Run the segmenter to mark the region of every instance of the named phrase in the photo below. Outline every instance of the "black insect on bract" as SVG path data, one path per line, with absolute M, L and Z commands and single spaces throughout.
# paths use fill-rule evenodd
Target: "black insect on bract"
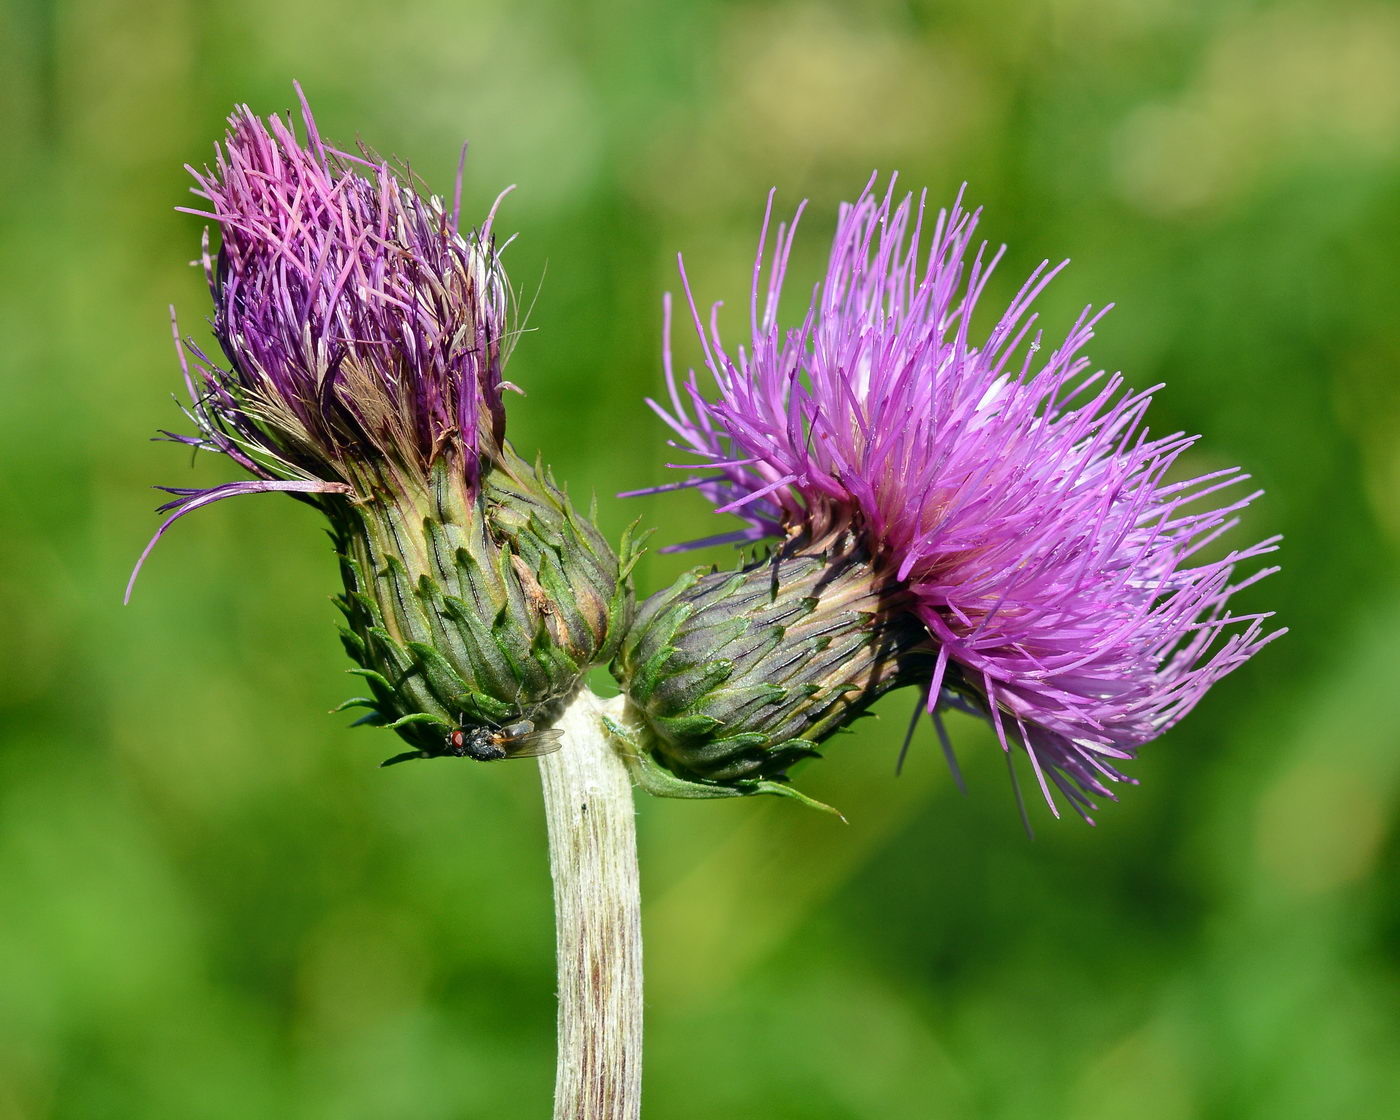
M 456 728 L 445 738 L 443 749 L 436 751 L 417 750 L 402 753 L 380 764 L 386 766 L 413 759 L 441 757 L 464 757 L 483 762 L 512 758 L 538 757 L 560 749 L 563 732 L 556 728 L 536 729 L 533 720 L 521 719 L 499 727 L 477 726 Z

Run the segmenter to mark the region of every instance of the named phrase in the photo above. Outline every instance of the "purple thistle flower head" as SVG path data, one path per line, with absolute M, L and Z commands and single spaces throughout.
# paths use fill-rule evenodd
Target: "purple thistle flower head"
M 324 144 L 303 96 L 304 139 L 275 114 L 263 122 L 244 105 L 230 117 L 228 134 L 212 170 L 191 171 L 210 209 L 188 211 L 219 223 L 221 243 L 216 262 L 203 256 L 215 307 L 213 327 L 230 367 L 201 366 L 195 400 L 203 431 L 223 450 L 247 446 L 256 472 L 301 472 L 342 481 L 344 460 L 381 459 L 404 471 L 424 473 L 439 455 L 459 459 L 470 479 L 477 477 L 479 456 L 498 450 L 504 435 L 502 347 L 506 334 L 507 287 L 491 237 L 491 219 L 464 235 L 459 226 L 461 171 L 452 208 L 420 193 L 408 172 L 377 159 L 367 149 L 357 156 Z
M 459 225 L 461 165 L 452 206 L 420 192 L 410 173 L 377 158 L 367 148 L 352 154 L 324 143 L 299 85 L 303 136 L 276 114 L 262 121 L 245 105 L 234 111 L 212 169 L 189 169 L 208 208 L 181 208 L 217 223 L 221 242 L 214 256 L 206 234 L 202 257 L 214 304 L 212 328 L 227 361 L 222 367 L 175 331 L 197 435 L 164 434 L 174 441 L 224 454 L 256 478 L 201 491 L 178 490 L 162 511 L 172 513 L 148 548 L 183 514 L 224 497 L 271 490 L 341 494 L 363 490 L 366 465 L 398 485 L 425 485 L 434 463 L 444 462 L 473 488 L 504 446 L 503 378 L 509 292 L 491 231 L 494 209 L 480 228 L 463 232 Z
M 1237 566 L 1275 548 L 1277 537 L 1219 555 L 1213 547 L 1256 495 L 1237 491 L 1247 477 L 1232 468 L 1181 481 L 1173 471 L 1194 437 L 1149 433 L 1144 416 L 1154 390 L 1128 391 L 1121 376 L 1092 370 L 1083 352 L 1102 313 L 1087 308 L 1058 342 L 1044 338 L 1031 304 L 1062 267 L 1039 266 L 984 336 L 971 322 L 999 256 L 973 240 L 980 211 L 927 212 L 924 198 L 873 193 L 874 179 L 854 205 L 843 205 L 826 275 L 796 327 L 779 325 L 779 301 L 797 222 L 777 225 L 765 276 L 772 195 L 754 268 L 748 343 L 726 348 L 713 313 L 706 325 L 685 285 L 712 388 L 671 368 L 667 304 L 667 404 L 651 404 L 700 463 L 682 464 L 690 485 L 747 526 L 686 545 L 781 538 L 780 555 L 856 548 L 902 627 L 918 627 L 922 664 L 889 683 L 919 682 L 933 718 L 947 705 L 973 710 L 990 720 L 1005 752 L 1024 749 L 1051 810 L 1054 787 L 1086 817 L 1094 795 L 1113 796 L 1106 782 L 1125 780 L 1118 764 L 1186 715 L 1213 684 L 1272 640 L 1263 615 L 1231 613 L 1232 595 L 1274 569 L 1236 578 Z

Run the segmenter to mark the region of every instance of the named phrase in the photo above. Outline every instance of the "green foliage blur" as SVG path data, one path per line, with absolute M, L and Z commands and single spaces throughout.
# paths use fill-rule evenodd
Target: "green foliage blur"
M 1116 301 L 1091 354 L 1141 387 L 1163 381 L 1153 429 L 1203 432 L 1196 468 L 1244 463 L 1264 489 L 1238 539 L 1284 532 L 1283 571 L 1247 594 L 1251 609 L 1276 609 L 1292 633 L 1222 685 L 1131 770 L 1140 780 L 1090 828 L 1031 805 L 1036 838 L 1026 838 L 990 731 L 953 721 L 970 795 L 959 796 L 927 729 L 898 780 L 892 770 L 913 696 L 897 694 L 798 776 L 802 789 L 845 810 L 849 826 L 785 802 L 643 802 L 639 808 L 647 918 L 647 1118 L 1265 1118 L 1400 1115 L 1400 838 L 1400 378 L 1400 7 L 1377 0 L 727 2 L 619 0 L 243 0 L 4 0 L 0 15 L 0 898 L 0 1120 L 546 1117 L 553 1076 L 553 923 L 535 767 L 422 764 L 376 770 L 397 742 L 325 712 L 355 690 L 334 631 L 335 564 L 315 514 L 277 495 L 237 500 L 190 517 L 162 542 L 126 609 L 120 589 L 154 524 L 152 484 L 207 485 L 237 472 L 146 437 L 181 424 L 167 304 L 196 332 L 207 309 L 182 163 L 206 161 L 234 102 L 282 111 L 300 78 L 327 136 L 400 155 L 441 192 L 449 190 L 459 142 L 470 138 L 465 213 L 478 215 L 512 182 L 497 228 L 520 231 L 506 258 L 530 320 L 512 360 L 511 438 L 527 456 L 540 449 L 577 496 L 597 491 L 607 533 L 640 516 L 665 542 L 719 529 L 693 494 L 618 501 L 613 493 L 666 481 L 664 431 L 642 400 L 660 386 L 660 307 L 681 250 L 701 303 L 723 298 L 740 324 L 765 192 L 776 185 L 780 211 L 810 197 L 790 290 L 816 280 L 836 210 L 878 168 L 947 202 L 965 180 L 988 237 L 1011 246 L 987 303 L 1006 298 L 1041 257 L 1074 259 L 1043 302 L 1046 323 L 1063 327 L 1083 304 Z M 650 554 L 637 575 L 646 593 L 697 559 Z M 697 360 L 689 331 L 677 331 L 678 360 Z

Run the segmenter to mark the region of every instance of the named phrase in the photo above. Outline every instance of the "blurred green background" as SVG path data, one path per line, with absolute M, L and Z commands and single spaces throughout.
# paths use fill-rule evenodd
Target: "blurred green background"
M 959 797 L 928 731 L 898 781 L 891 772 L 912 697 L 898 694 L 799 776 L 804 789 L 845 809 L 849 827 L 783 802 L 640 804 L 648 973 L 647 1118 L 1320 1117 L 1400 1115 L 1400 847 L 1395 830 L 1400 784 L 1400 9 L 1377 1 L 731 3 L 538 0 L 338 1 L 4 0 L 0 25 L 0 458 L 0 1118 L 431 1118 L 547 1116 L 553 1069 L 552 917 L 535 767 L 375 766 L 396 744 L 326 711 L 354 691 L 334 630 L 335 565 L 315 514 L 279 496 L 242 500 L 191 517 L 156 552 L 128 609 L 120 588 L 154 524 L 152 484 L 207 484 L 233 474 L 146 437 L 179 421 L 167 303 L 195 330 L 207 310 L 181 164 L 206 161 L 232 103 L 284 110 L 299 77 L 328 136 L 398 154 L 446 191 L 461 139 L 471 138 L 466 213 L 517 183 L 501 214 L 513 280 L 534 309 L 511 366 L 515 444 L 543 452 L 578 496 L 597 490 L 609 534 L 639 515 L 667 541 L 714 530 L 694 495 L 619 502 L 613 492 L 663 481 L 663 431 L 641 400 L 659 386 L 659 304 L 683 249 L 699 298 L 743 306 L 764 193 L 776 184 L 781 208 L 812 198 L 792 281 L 815 281 L 836 210 L 878 167 L 947 201 L 966 179 L 988 237 L 1011 247 L 988 304 L 1008 296 L 1041 256 L 1074 259 L 1042 304 L 1048 323 L 1063 325 L 1085 303 L 1117 302 L 1091 353 L 1141 386 L 1165 380 L 1153 426 L 1205 433 L 1195 467 L 1245 463 L 1268 493 L 1247 515 L 1249 537 L 1285 532 L 1284 571 L 1249 593 L 1248 607 L 1277 609 L 1292 633 L 1230 679 L 1132 769 L 1141 780 L 1090 829 L 1032 806 L 1037 838 L 1025 838 L 989 731 L 954 722 L 971 793 Z M 637 582 L 652 591 L 694 559 L 650 555 Z

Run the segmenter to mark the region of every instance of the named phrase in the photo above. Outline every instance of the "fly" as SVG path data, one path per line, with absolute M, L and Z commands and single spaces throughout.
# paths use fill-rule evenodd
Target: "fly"
M 528 719 L 522 719 L 500 726 L 472 726 L 453 729 L 445 738 L 443 749 L 436 751 L 419 750 L 406 752 L 385 761 L 382 767 L 412 759 L 440 757 L 465 757 L 481 762 L 513 758 L 539 757 L 558 750 L 562 744 L 563 732 L 556 728 L 536 729 L 534 722 Z

